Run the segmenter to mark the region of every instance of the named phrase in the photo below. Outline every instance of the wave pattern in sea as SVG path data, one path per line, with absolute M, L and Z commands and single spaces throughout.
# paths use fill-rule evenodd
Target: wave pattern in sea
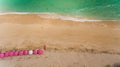
M 9 0 L 0 0 L 0 12 L 45 12 L 56 13 L 61 14 L 59 13 L 70 15 L 77 15 L 82 16 L 95 18 L 96 20 L 96 18 L 99 19 L 114 20 L 119 20 L 120 18 L 120 0 L 36 0 L 38 1 L 34 0 L 11 0 L 13 1 Z

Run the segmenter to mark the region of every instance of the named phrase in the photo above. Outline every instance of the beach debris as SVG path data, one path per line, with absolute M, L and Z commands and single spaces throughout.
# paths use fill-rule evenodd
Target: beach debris
M 112 66 L 108 64 L 104 67 L 110 67 Z
M 38 55 L 36 54 L 40 55 L 44 53 L 44 51 L 40 49 L 36 49 L 34 50 L 24 50 L 16 51 L 4 52 L 5 53 L 1 52 L 0 54 L 0 58 L 8 57 L 17 56 L 29 55 L 33 55 L 31 54 Z

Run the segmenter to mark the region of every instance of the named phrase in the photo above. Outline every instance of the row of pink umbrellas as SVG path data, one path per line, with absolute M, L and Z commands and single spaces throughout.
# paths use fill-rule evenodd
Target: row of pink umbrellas
M 9 57 L 16 56 L 29 55 L 36 54 L 34 55 L 39 54 L 40 55 L 44 53 L 44 51 L 40 49 L 36 49 L 34 50 L 26 50 L 16 51 L 12 51 L 8 52 L 0 53 L 0 58 Z

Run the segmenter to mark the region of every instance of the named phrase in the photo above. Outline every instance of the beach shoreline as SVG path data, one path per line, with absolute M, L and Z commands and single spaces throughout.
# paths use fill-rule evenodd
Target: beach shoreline
M 28 16 L 32 15 L 36 15 L 42 18 L 54 19 L 67 20 L 79 22 L 100 22 L 101 21 L 108 22 L 112 21 L 113 22 L 119 22 L 120 20 L 119 19 L 117 20 L 104 19 L 96 18 L 89 17 L 85 16 L 81 16 L 73 15 L 66 14 L 60 13 L 62 14 L 58 13 L 44 12 L 1 12 L 0 14 L 1 16 L 5 16 L 8 15 L 6 16 L 11 15 L 15 15 L 13 16 L 18 15 L 18 16 L 21 15 L 28 15 Z

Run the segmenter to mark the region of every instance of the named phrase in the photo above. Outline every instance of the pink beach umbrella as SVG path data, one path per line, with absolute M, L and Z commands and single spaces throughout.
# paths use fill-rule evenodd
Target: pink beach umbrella
M 8 56 L 14 56 L 14 52 L 10 51 L 12 52 L 8 52 Z
M 43 54 L 43 50 L 38 50 L 38 54 Z
M 38 50 L 36 49 L 37 50 L 33 50 L 34 55 L 35 54 L 38 54 Z
M 18 50 L 17 52 L 16 50 L 14 53 L 14 56 L 18 56 L 19 54 Z
M 4 58 L 5 57 L 4 53 L 0 53 L 0 58 Z
M 9 55 L 7 51 L 5 54 L 4 52 L 5 57 L 8 57 Z
M 23 53 L 24 55 L 28 55 L 28 50 L 24 50 Z
M 24 55 L 24 51 L 19 51 L 19 56 L 20 56 Z

